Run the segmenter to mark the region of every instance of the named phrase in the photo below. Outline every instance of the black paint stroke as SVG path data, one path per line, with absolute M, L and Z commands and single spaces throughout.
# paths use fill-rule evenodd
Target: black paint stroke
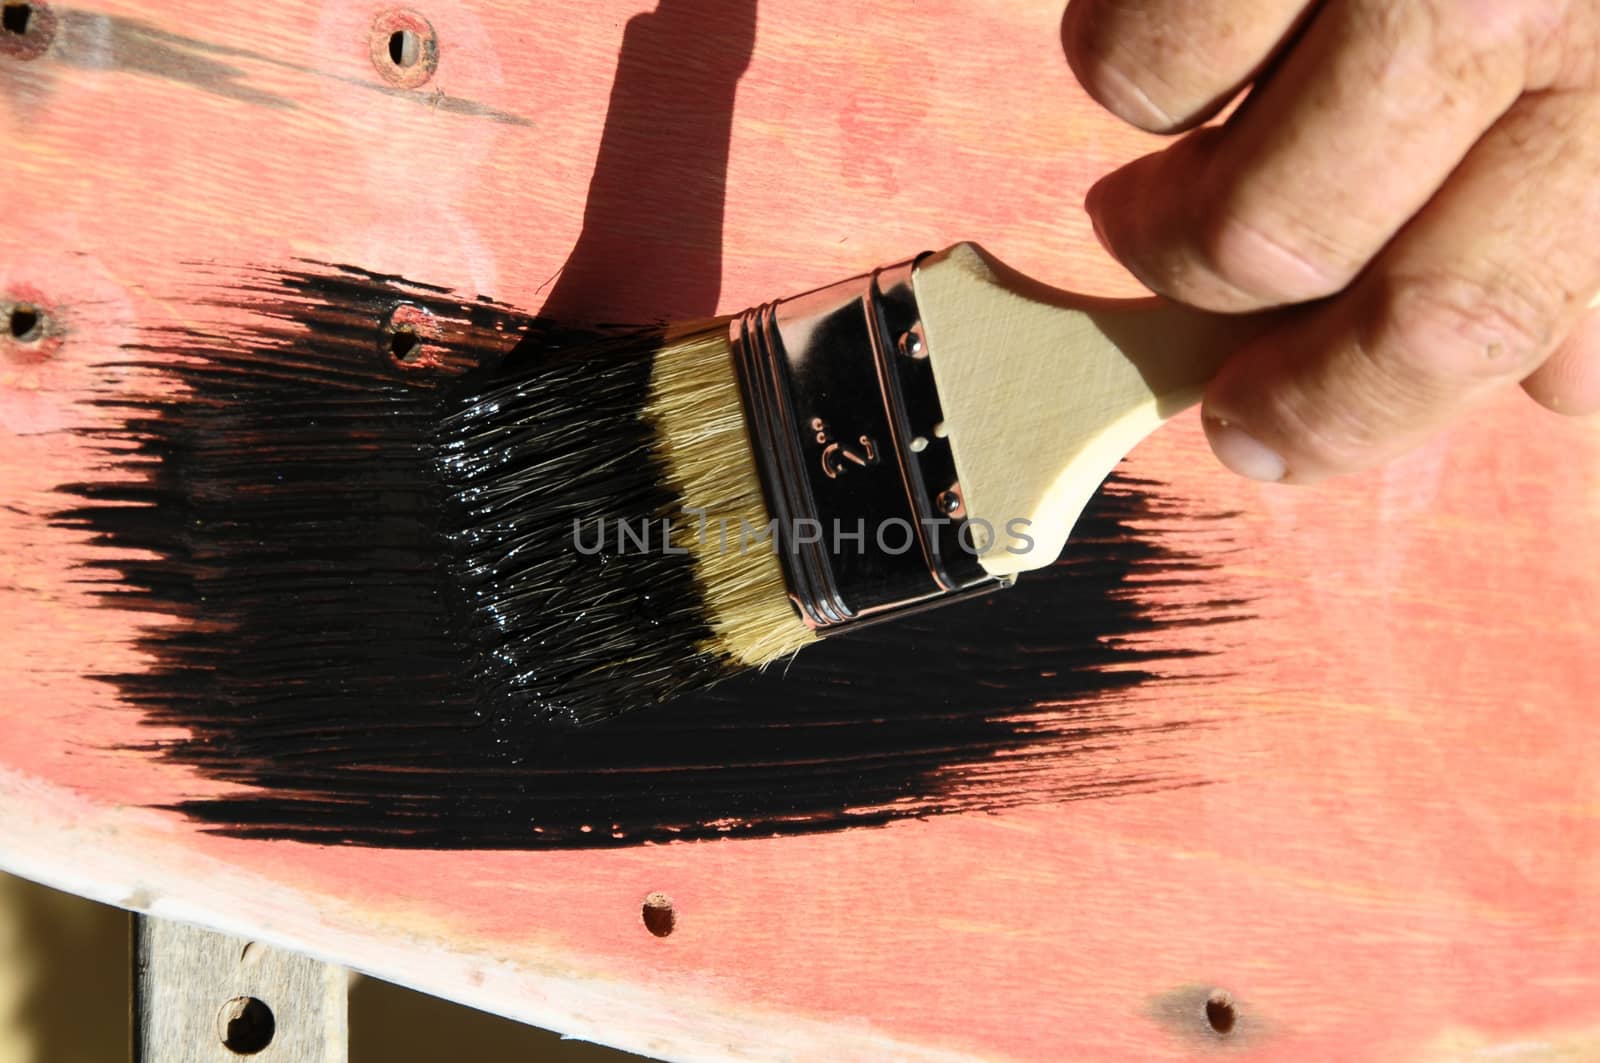
M 485 696 L 450 618 L 451 573 L 439 562 L 441 534 L 420 454 L 439 416 L 512 348 L 561 348 L 563 333 L 507 308 L 353 270 L 310 267 L 236 283 L 223 301 L 252 308 L 248 320 L 159 334 L 128 359 L 172 376 L 177 387 L 148 398 L 110 390 L 93 401 L 119 415 L 125 427 L 100 434 L 108 473 L 62 489 L 79 500 L 57 518 L 93 536 L 85 577 L 101 580 L 107 605 L 153 615 L 140 647 L 149 667 L 106 678 L 152 725 L 181 728 L 187 738 L 151 744 L 155 754 L 239 789 L 172 805 L 209 828 L 250 837 L 424 848 L 600 847 L 683 839 L 828 831 L 935 815 L 1140 792 L 1197 782 L 1144 743 L 1187 722 L 1130 706 L 1123 697 L 1189 653 L 1146 649 L 1142 635 L 1173 645 L 1186 628 L 1237 617 L 1243 604 L 1225 600 L 1172 612 L 1146 601 L 1147 587 L 1202 583 L 1215 563 L 1170 544 L 1205 522 L 1136 479 L 1113 479 L 1084 516 L 1065 561 L 1001 594 L 827 642 L 779 668 L 595 728 L 565 730 Z M 441 324 L 444 363 L 423 373 L 390 361 L 384 322 L 398 301 L 430 310 Z M 229 509 L 246 502 L 250 524 L 242 535 Z

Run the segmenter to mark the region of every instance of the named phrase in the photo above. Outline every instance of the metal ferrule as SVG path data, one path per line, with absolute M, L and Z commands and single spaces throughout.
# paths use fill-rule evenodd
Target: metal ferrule
M 748 311 L 731 322 L 730 331 L 749 427 L 791 600 L 807 625 L 821 632 L 875 620 L 1010 584 L 984 572 L 969 528 L 912 285 L 915 260 Z

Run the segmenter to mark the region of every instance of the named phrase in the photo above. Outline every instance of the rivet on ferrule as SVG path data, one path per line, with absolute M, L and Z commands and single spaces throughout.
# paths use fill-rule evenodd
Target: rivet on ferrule
M 730 331 L 750 431 L 790 596 L 803 620 L 817 631 L 829 631 L 1009 584 L 984 572 L 966 525 L 951 447 L 911 283 L 914 260 L 753 310 L 732 320 Z M 943 500 L 955 497 L 953 511 Z
M 897 350 L 902 356 L 913 359 L 923 359 L 927 357 L 926 347 L 919 326 L 900 333 L 897 343 Z

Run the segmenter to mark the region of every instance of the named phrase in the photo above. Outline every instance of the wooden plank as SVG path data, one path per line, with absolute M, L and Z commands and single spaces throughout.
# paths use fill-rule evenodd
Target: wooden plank
M 1092 179 L 1155 143 L 1104 119 L 1074 87 L 1058 50 L 1059 3 L 780 4 L 445 0 L 416 5 L 440 40 L 429 83 L 399 90 L 373 61 L 373 30 L 386 5 L 339 0 L 253 5 L 97 0 L 66 10 L 52 48 L 35 59 L 0 58 L 1 292 L 42 307 L 54 325 L 46 344 L 0 348 L 0 866 L 126 907 L 296 949 L 528 1021 L 665 1058 L 994 1059 L 1363 1059 L 1582 1058 L 1600 1051 L 1600 834 L 1594 616 L 1600 615 L 1600 428 L 1551 419 L 1510 395 L 1426 450 L 1380 473 L 1304 493 L 1258 488 L 1217 471 L 1192 420 L 1166 427 L 1133 455 L 1128 472 L 1158 485 L 1126 548 L 1193 551 L 1215 567 L 1190 582 L 1131 566 L 1112 590 L 1154 620 L 1147 631 L 1108 635 L 1159 677 L 1060 700 L 1061 724 L 1114 721 L 1132 736 L 1067 747 L 1011 806 L 798 836 L 746 837 L 730 812 L 724 841 L 671 844 L 589 847 L 403 848 L 245 837 L 163 807 L 249 791 L 251 784 L 164 758 L 151 744 L 192 738 L 183 728 L 154 726 L 97 676 L 148 668 L 137 638 L 151 618 L 101 606 L 79 578 L 86 536 L 55 521 L 63 485 L 103 466 L 81 400 L 113 378 L 131 389 L 164 387 L 160 375 L 104 368 L 155 328 L 205 319 L 193 296 L 227 271 L 307 260 L 358 265 L 570 320 L 654 320 L 732 310 L 966 237 L 1036 277 L 1100 295 L 1133 295 L 1135 286 L 1100 253 L 1076 205 Z M 958 652 L 1025 606 L 997 601 L 995 612 L 929 633 L 923 670 L 942 668 L 961 698 L 981 697 L 984 669 Z M 1205 784 L 1067 802 L 1045 796 L 1131 772 Z M 921 776 L 907 787 L 981 786 L 1020 763 L 1011 751 Z M 773 678 L 746 706 L 755 719 L 786 697 L 827 703 L 828 677 Z M 656 890 L 672 896 L 677 922 L 666 938 L 647 930 L 640 905 Z M 1067 687 L 1081 658 L 1060 648 L 1029 664 Z M 1233 1026 L 1216 1031 L 1206 1007 L 1218 989 L 1233 999 Z M 1215 601 L 1241 601 L 1234 623 L 1213 623 Z M 860 680 L 872 664 L 846 657 L 837 672 Z M 1234 514 L 1225 520 L 1168 520 L 1173 513 Z
M 246 1057 L 265 1063 L 343 1063 L 347 1058 L 346 974 L 343 969 L 261 944 L 166 920 L 141 917 L 136 920 L 134 947 L 134 1058 L 137 1063 L 234 1063 Z

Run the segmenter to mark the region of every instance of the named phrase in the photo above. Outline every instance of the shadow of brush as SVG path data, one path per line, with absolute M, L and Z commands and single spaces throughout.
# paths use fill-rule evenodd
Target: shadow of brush
M 580 236 L 540 313 L 544 319 L 572 325 L 690 319 L 715 314 L 721 290 L 724 210 L 736 88 L 754 52 L 756 23 L 756 0 L 662 0 L 656 10 L 636 15 L 626 27 Z

